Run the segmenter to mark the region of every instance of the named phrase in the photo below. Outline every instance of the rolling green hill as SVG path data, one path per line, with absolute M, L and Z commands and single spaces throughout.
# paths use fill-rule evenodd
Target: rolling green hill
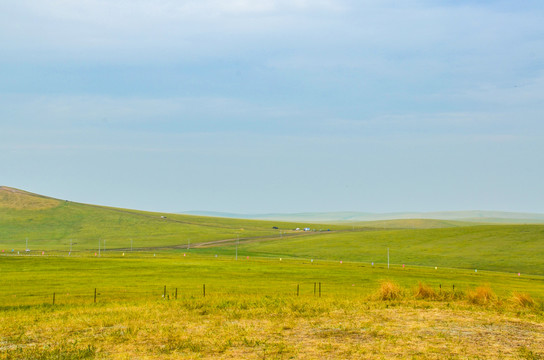
M 228 239 L 278 236 L 280 230 L 288 236 L 297 227 L 310 226 L 305 223 L 272 222 L 264 221 L 217 218 L 148 212 L 91 205 L 54 199 L 12 188 L 0 187 L 0 249 L 19 251 L 25 250 L 25 241 L 29 239 L 29 248 L 33 250 L 54 250 L 69 251 L 71 242 L 74 251 L 97 250 L 99 239 L 106 240 L 106 249 L 117 249 L 130 248 L 131 240 L 135 248 L 187 247 L 188 241 L 192 244 Z M 334 226 L 334 229 L 351 228 L 348 226 Z
M 155 213 L 82 204 L 55 199 L 0 186 L 0 288 L 0 358 L 86 358 L 139 357 L 142 353 L 160 358 L 247 358 L 251 357 L 282 358 L 364 358 L 379 357 L 395 346 L 394 358 L 417 357 L 436 358 L 438 353 L 471 356 L 540 358 L 544 284 L 544 225 L 477 225 L 448 220 L 403 219 L 335 225 L 312 225 L 301 222 L 260 221 Z M 99 238 L 111 250 L 94 257 Z M 27 236 L 31 253 L 16 253 L 24 248 Z M 326 231 L 294 231 L 305 226 Z M 125 254 L 132 238 L 136 250 Z M 67 254 L 72 239 L 75 253 Z M 477 345 L 462 342 L 475 337 Z M 387 266 L 387 248 L 391 256 L 391 266 Z M 495 341 L 480 344 L 483 337 Z M 194 247 L 184 250 L 189 239 Z
M 73 251 L 97 251 L 99 239 L 108 250 L 127 250 L 133 245 L 135 250 L 165 250 L 186 249 L 189 242 L 192 250 L 204 254 L 221 254 L 234 256 L 236 239 L 240 238 L 239 253 L 246 256 L 311 258 L 323 260 L 387 263 L 386 252 L 389 247 L 392 264 L 401 264 L 544 274 L 544 263 L 540 257 L 544 252 L 544 225 L 479 225 L 449 220 L 421 219 L 403 219 L 340 225 L 312 225 L 304 223 L 252 220 L 156 213 L 83 204 L 55 199 L 7 187 L 0 187 L 0 249 L 10 253 L 24 250 L 27 237 L 30 250 L 69 251 L 71 241 Z M 307 232 L 292 230 L 306 226 L 323 231 Z
M 544 251 L 544 225 L 480 225 L 437 229 L 412 229 L 323 233 L 303 237 L 276 239 L 264 242 L 251 241 L 240 246 L 241 253 L 253 256 L 310 258 L 317 259 L 383 263 L 387 263 L 387 247 L 390 252 L 390 261 L 397 266 L 401 264 L 472 269 L 480 269 L 537 274 L 544 274 L 544 262 L 542 258 Z

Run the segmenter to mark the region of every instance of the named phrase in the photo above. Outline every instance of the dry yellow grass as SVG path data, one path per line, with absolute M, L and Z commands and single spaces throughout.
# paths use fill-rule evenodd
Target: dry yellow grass
M 417 287 L 414 291 L 414 295 L 416 299 L 425 299 L 434 300 L 438 298 L 438 297 L 435 291 L 429 286 L 420 282 Z
M 381 282 L 379 289 L 377 293 L 377 298 L 381 300 L 398 300 L 404 297 L 404 292 L 402 288 L 397 284 L 388 280 L 386 280 Z
M 498 359 L 539 359 L 544 357 L 544 306 L 526 294 L 514 293 L 511 300 L 516 306 L 509 306 L 495 295 L 489 286 L 481 286 L 458 298 L 445 294 L 437 295 L 431 287 L 420 283 L 411 299 L 397 283 L 383 280 L 376 294 L 370 298 L 318 297 L 277 297 L 256 295 L 195 297 L 189 296 L 175 300 L 106 303 L 91 305 L 8 307 L 0 308 L 0 359 L 363 359 L 367 358 L 394 359 Z
M 484 285 L 476 288 L 477 289 L 467 291 L 466 297 L 469 302 L 473 304 L 483 305 L 487 305 L 498 298 L 490 287 L 486 285 Z
M 511 301 L 514 305 L 525 308 L 531 308 L 535 306 L 536 304 L 535 300 L 528 294 L 526 293 L 522 293 L 514 292 L 511 297 Z
M 18 210 L 40 210 L 49 209 L 57 206 L 61 203 L 59 200 L 45 197 L 19 190 L 3 186 L 0 186 L 0 207 Z
M 399 301 L 395 306 L 381 301 L 329 298 L 292 298 L 288 299 L 248 297 L 189 299 L 148 303 L 97 305 L 99 306 L 45 306 L 28 309 L 3 310 L 0 328 L 0 359 L 57 359 L 61 358 L 80 359 L 90 358 L 105 359 L 394 359 L 414 358 L 419 359 L 495 359 L 538 358 L 544 356 L 544 321 L 541 313 L 535 312 L 520 315 L 515 312 L 497 311 L 463 302 L 454 303 L 417 301 Z

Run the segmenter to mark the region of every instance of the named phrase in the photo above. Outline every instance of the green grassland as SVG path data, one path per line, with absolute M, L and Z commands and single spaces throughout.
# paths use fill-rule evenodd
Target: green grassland
M 387 263 L 387 247 L 390 252 L 390 262 L 399 264 L 470 269 L 479 269 L 537 274 L 544 275 L 544 262 L 541 257 L 544 252 L 544 225 L 480 225 L 450 228 L 432 229 L 414 229 L 325 233 L 300 237 L 248 242 L 241 245 L 240 249 L 251 256 L 311 258 L 344 261 Z
M 148 251 L 186 249 L 189 242 L 193 248 L 203 243 L 218 242 L 212 247 L 193 250 L 205 254 L 235 255 L 235 239 L 241 238 L 239 249 L 247 255 L 262 257 L 285 257 L 342 261 L 386 263 L 388 247 L 392 263 L 422 266 L 488 270 L 544 275 L 544 263 L 539 256 L 544 253 L 544 225 L 468 225 L 460 222 L 429 220 L 399 220 L 355 225 L 314 225 L 295 223 L 248 220 L 154 213 L 89 205 L 41 197 L 37 195 L 18 191 L 16 200 L 10 192 L 0 190 L 0 226 L 0 248 L 9 253 L 24 250 L 27 237 L 31 249 L 37 251 L 69 251 L 71 241 L 73 252 L 97 252 L 99 239 L 110 250 L 126 251 L 132 244 L 135 249 Z M 299 232 L 292 229 L 309 226 L 313 229 L 334 231 Z M 45 207 L 40 200 L 46 201 Z
M 400 359 L 502 358 L 539 359 L 544 355 L 541 345 L 544 341 L 544 278 L 483 271 L 477 273 L 456 269 L 412 268 L 392 267 L 320 261 L 238 258 L 165 253 L 155 254 L 138 252 L 122 254 L 114 252 L 101 257 L 43 256 L 0 256 L 0 295 L 0 359 L 306 359 L 329 358 L 354 359 L 367 358 Z M 402 293 L 390 300 L 380 300 L 380 283 L 386 279 L 400 285 Z M 491 288 L 490 297 L 472 301 L 469 294 L 484 283 Z M 418 298 L 415 294 L 419 283 L 430 285 L 432 297 Z M 527 294 L 528 303 L 517 302 L 516 293 Z
M 0 250 L 0 311 L 0 359 L 180 359 L 259 359 L 462 358 L 477 359 L 516 358 L 535 359 L 544 358 L 544 261 L 544 225 L 490 225 L 431 220 L 403 220 L 361 224 L 321 225 L 219 218 L 143 212 L 62 201 L 7 188 L 0 188 Z M 99 239 L 106 240 L 107 250 L 95 255 Z M 384 297 L 384 283 L 394 287 L 393 297 Z M 318 231 L 303 232 L 292 229 L 307 226 Z M 23 252 L 26 237 L 32 252 Z M 387 249 L 390 248 L 391 264 L 387 267 Z M 71 238 L 74 251 L 68 254 Z M 132 238 L 135 251 L 129 250 Z
M 509 296 L 513 291 L 530 293 L 534 298 L 544 298 L 544 277 L 536 275 L 517 276 L 517 274 L 453 269 L 447 268 L 410 267 L 378 265 L 321 261 L 285 260 L 247 257 L 241 253 L 237 261 L 233 257 L 187 254 L 155 254 L 138 252 L 121 254 L 114 253 L 96 257 L 50 256 L 33 256 L 25 255 L 0 257 L 1 293 L 0 304 L 7 305 L 48 303 L 55 291 L 57 303 L 92 302 L 94 289 L 99 289 L 103 301 L 113 301 L 119 298 L 144 297 L 160 299 L 166 286 L 169 295 L 177 288 L 180 296 L 201 296 L 203 284 L 207 285 L 208 296 L 233 295 L 248 295 L 285 296 L 295 294 L 297 284 L 302 295 L 313 295 L 314 283 L 322 283 L 323 296 L 366 296 L 372 293 L 386 278 L 411 289 L 421 282 L 431 285 L 438 291 L 440 286 L 446 291 L 451 291 L 454 284 L 457 291 L 461 292 L 488 283 L 500 296 Z
M 132 239 L 133 247 L 140 249 L 173 247 L 224 239 L 267 237 L 278 235 L 280 230 L 287 235 L 294 229 L 310 225 L 297 223 L 217 218 L 172 214 L 155 213 L 90 205 L 52 199 L 10 188 L 0 187 L 0 244 L 4 250 L 24 251 L 27 238 L 29 242 L 29 248 L 39 251 L 46 250 L 69 251 L 71 241 L 73 251 L 97 250 L 99 240 L 105 241 L 108 248 L 130 248 Z M 335 225 L 329 228 L 338 230 L 350 228 L 349 226 Z M 327 225 L 319 225 L 319 229 Z

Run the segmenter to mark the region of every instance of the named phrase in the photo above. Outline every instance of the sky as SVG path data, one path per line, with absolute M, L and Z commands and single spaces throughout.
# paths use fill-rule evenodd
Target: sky
M 319 0 L 20 0 L 0 2 L 0 184 L 72 201 L 164 212 L 200 210 L 246 213 L 359 211 L 378 213 L 404 211 L 489 210 L 544 213 L 544 1 Z

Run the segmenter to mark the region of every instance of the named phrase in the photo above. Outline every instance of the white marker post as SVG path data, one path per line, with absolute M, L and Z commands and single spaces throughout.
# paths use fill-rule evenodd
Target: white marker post
M 390 261 L 389 252 L 389 248 L 387 248 L 387 254 L 388 266 L 388 270 L 390 267 Z
M 98 255 L 100 258 L 101 251 L 100 253 L 101 249 L 100 247 L 101 245 L 101 239 L 99 239 L 98 246 L 99 244 L 98 251 Z

